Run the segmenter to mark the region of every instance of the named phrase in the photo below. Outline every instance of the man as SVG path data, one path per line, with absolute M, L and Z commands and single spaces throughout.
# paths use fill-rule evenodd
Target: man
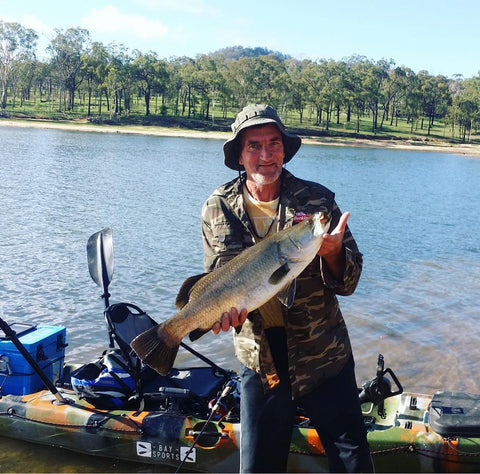
M 286 309 L 276 297 L 249 315 L 244 308 L 233 308 L 222 316 L 212 329 L 215 334 L 234 326 L 235 353 L 241 363 L 241 459 L 240 468 L 242 472 L 282 472 L 286 471 L 293 424 L 297 404 L 303 408 L 318 432 L 327 455 L 331 472 L 372 472 L 373 468 L 359 401 L 352 353 L 346 326 L 340 311 L 336 295 L 349 295 L 355 290 L 361 273 L 362 257 L 347 226 L 348 213 L 342 214 L 335 202 L 333 193 L 319 184 L 298 179 L 284 168 L 300 148 L 301 138 L 286 131 L 274 108 L 264 105 L 249 105 L 239 113 L 232 127 L 234 136 L 225 142 L 223 147 L 226 166 L 239 172 L 239 177 L 219 187 L 207 200 L 202 210 L 202 228 L 206 271 L 210 271 L 222 265 L 247 247 L 281 229 L 294 225 L 315 212 L 322 212 L 330 221 L 331 234 L 326 234 L 317 256 L 297 279 L 293 305 Z

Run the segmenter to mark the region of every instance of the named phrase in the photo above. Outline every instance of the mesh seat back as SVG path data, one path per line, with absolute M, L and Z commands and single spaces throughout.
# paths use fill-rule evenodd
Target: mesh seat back
M 112 348 L 116 346 L 122 351 L 124 356 L 132 363 L 132 368 L 136 367 L 139 362 L 138 358 L 130 346 L 131 341 L 137 336 L 143 332 L 157 325 L 157 324 L 150 316 L 135 305 L 128 303 L 118 303 L 109 306 L 105 311 L 105 317 L 110 337 L 110 344 Z

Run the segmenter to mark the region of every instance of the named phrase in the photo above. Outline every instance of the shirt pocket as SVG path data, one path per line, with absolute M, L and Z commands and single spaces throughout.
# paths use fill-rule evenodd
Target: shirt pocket
M 216 253 L 222 253 L 226 252 L 231 253 L 238 253 L 243 250 L 243 237 L 242 233 L 241 228 L 227 224 L 222 224 L 218 223 L 212 228 L 212 232 L 216 249 Z

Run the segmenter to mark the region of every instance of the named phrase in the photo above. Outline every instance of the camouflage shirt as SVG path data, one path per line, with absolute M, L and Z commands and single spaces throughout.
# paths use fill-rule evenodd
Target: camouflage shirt
M 363 259 L 347 226 L 344 237 L 345 269 L 342 281 L 335 280 L 320 257 L 316 257 L 297 279 L 294 303 L 290 308 L 282 307 L 288 347 L 290 379 L 294 398 L 298 398 L 312 390 L 326 379 L 339 373 L 352 354 L 347 328 L 339 307 L 336 295 L 349 295 L 354 292 L 360 277 Z M 242 190 L 243 179 L 239 177 L 216 189 L 204 204 L 202 211 L 202 230 L 206 271 L 210 271 L 222 265 L 247 247 L 255 244 L 255 235 L 252 224 L 246 212 Z M 342 213 L 334 200 L 334 193 L 319 184 L 299 179 L 284 169 L 282 173 L 282 184 L 279 208 L 279 230 L 291 226 L 303 215 L 321 211 L 331 218 L 330 230 L 334 230 Z M 242 327 L 234 329 L 235 353 L 241 363 L 260 374 L 266 390 L 275 386 L 279 381 L 258 311 L 252 311 Z

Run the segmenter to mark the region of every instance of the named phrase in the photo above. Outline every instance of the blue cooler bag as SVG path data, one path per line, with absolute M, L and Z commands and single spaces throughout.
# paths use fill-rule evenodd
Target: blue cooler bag
M 42 369 L 50 380 L 55 383 L 62 377 L 63 371 L 66 342 L 66 328 L 59 326 L 35 326 L 15 323 L 10 326 L 15 332 L 19 340 L 28 352 Z M 41 379 L 17 349 L 11 340 L 4 336 L 0 338 L 0 395 L 27 395 L 47 388 Z

